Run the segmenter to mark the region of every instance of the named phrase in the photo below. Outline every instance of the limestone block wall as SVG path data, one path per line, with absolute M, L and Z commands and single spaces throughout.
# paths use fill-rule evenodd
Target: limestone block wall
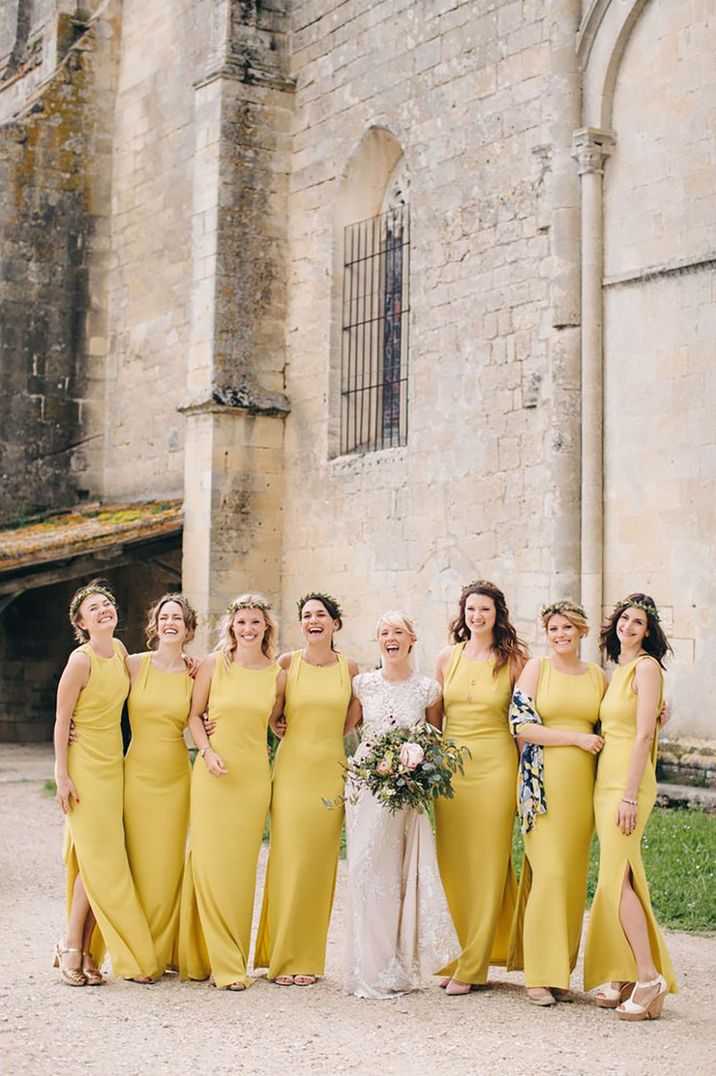
M 669 682 L 674 708 L 673 731 L 713 737 L 712 699 L 716 681 L 711 651 L 716 633 L 716 576 L 714 490 L 716 475 L 716 288 L 716 158 L 710 118 L 716 116 L 716 2 L 709 0 L 701 5 L 647 3 L 629 41 L 617 77 L 614 102 L 615 148 L 605 170 L 605 598 L 611 602 L 630 590 L 647 589 L 663 609 L 666 632 L 672 637 L 676 654 Z
M 183 481 L 183 421 L 176 410 L 186 397 L 191 271 L 191 223 L 194 86 L 207 46 L 206 5 L 192 0 L 158 0 L 149 5 L 141 0 L 125 0 L 122 6 L 122 46 L 114 120 L 112 172 L 112 270 L 109 305 L 110 312 L 104 485 L 107 497 L 143 496 L 181 490 Z
M 286 425 L 284 572 L 284 610 L 288 640 L 296 641 L 293 600 L 310 587 L 326 587 L 343 600 L 347 611 L 346 642 L 360 660 L 373 661 L 372 628 L 380 609 L 403 606 L 418 618 L 427 665 L 446 638 L 446 624 L 461 584 L 479 576 L 502 584 L 526 635 L 534 638 L 536 609 L 550 594 L 560 567 L 554 522 L 560 512 L 576 509 L 570 490 L 555 483 L 554 454 L 571 438 L 574 415 L 554 409 L 558 332 L 575 326 L 578 289 L 555 316 L 555 292 L 550 275 L 559 260 L 553 229 L 556 200 L 570 213 L 577 200 L 568 180 L 557 193 L 550 185 L 565 156 L 554 135 L 553 80 L 564 47 L 555 17 L 557 8 L 573 44 L 579 12 L 577 4 L 398 2 L 366 4 L 308 0 L 294 5 L 292 70 L 297 80 L 289 212 L 291 261 L 286 382 L 292 410 Z M 335 423 L 337 402 L 331 387 L 340 358 L 335 331 L 334 209 L 350 162 L 368 128 L 386 127 L 402 147 L 410 180 L 411 246 L 410 409 L 407 447 L 334 459 L 327 432 Z
M 103 355 L 92 343 L 105 332 L 108 191 L 104 174 L 107 159 L 109 107 L 112 93 L 113 61 L 117 43 L 117 22 L 110 17 L 85 31 L 65 55 L 55 71 L 12 120 L 0 125 L 0 240 L 3 268 L 0 284 L 0 424 L 4 432 L 0 449 L 0 520 L 74 503 L 97 492 L 101 452 L 101 415 L 96 404 L 104 383 Z

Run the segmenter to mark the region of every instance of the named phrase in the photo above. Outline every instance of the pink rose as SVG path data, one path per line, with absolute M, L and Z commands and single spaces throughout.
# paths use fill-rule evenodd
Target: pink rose
M 386 759 L 382 759 L 377 765 L 376 768 L 377 772 L 381 775 L 386 776 L 391 773 L 391 768 L 390 764 Z
M 424 760 L 424 751 L 420 745 L 410 742 L 406 742 L 401 747 L 399 759 L 401 764 L 407 769 L 412 771 Z

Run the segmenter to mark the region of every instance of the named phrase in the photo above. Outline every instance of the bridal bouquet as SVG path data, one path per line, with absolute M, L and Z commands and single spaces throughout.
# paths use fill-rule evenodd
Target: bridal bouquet
M 470 750 L 466 747 L 458 747 L 455 741 L 443 739 L 441 733 L 432 725 L 421 722 L 410 728 L 396 725 L 381 736 L 365 741 L 359 758 L 349 758 L 346 767 L 346 799 L 354 804 L 362 791 L 368 789 L 392 814 L 409 806 L 423 812 L 436 797 L 453 798 L 452 778 L 455 773 L 464 774 L 464 757 Z M 338 805 L 324 801 L 327 807 Z

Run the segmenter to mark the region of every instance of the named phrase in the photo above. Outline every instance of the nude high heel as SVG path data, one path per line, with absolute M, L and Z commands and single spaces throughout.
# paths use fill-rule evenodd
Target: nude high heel
M 623 1002 L 616 1010 L 617 1017 L 622 1020 L 633 1022 L 649 1019 L 655 1020 L 660 1018 L 665 997 L 668 990 L 667 984 L 663 976 L 659 975 L 654 979 L 646 982 L 637 981 L 630 997 Z M 645 1005 L 638 1004 L 633 999 L 634 995 L 638 989 L 644 989 L 658 985 L 659 989 L 653 998 Z
M 61 979 L 66 985 L 76 987 L 87 986 L 87 979 L 85 975 L 81 970 L 77 969 L 66 968 L 63 964 L 62 957 L 69 953 L 82 953 L 82 950 L 74 947 L 68 947 L 64 948 L 57 942 L 55 949 L 53 966 L 59 969 Z
M 625 982 L 618 988 L 612 987 L 610 983 L 605 983 L 598 987 L 595 998 L 597 1007 L 609 1009 L 616 1009 L 619 1004 L 627 998 L 634 988 L 634 982 Z

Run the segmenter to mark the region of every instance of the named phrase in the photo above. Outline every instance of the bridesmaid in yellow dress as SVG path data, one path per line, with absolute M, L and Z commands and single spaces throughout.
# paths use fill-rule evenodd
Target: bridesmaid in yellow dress
M 306 645 L 304 649 L 281 655 L 278 662 L 287 673 L 285 708 L 285 732 L 275 758 L 271 807 L 271 845 L 254 964 L 268 967 L 268 978 L 280 985 L 310 985 L 324 972 L 326 943 L 334 895 L 343 810 L 327 810 L 322 799 L 337 800 L 343 789 L 345 754 L 343 740 L 353 678 L 358 672 L 357 664 L 334 651 L 334 635 L 342 626 L 342 613 L 338 602 L 328 594 L 316 592 L 305 595 L 298 603 L 299 617 Z
M 663 702 L 663 658 L 672 650 L 662 629 L 655 603 L 649 595 L 635 592 L 617 604 L 601 633 L 601 647 L 608 659 L 618 664 L 603 700 L 600 713 L 605 744 L 600 757 L 595 790 L 595 817 L 600 846 L 599 878 L 588 925 L 585 958 L 585 989 L 589 990 L 600 984 L 596 1001 L 603 1007 L 615 1007 L 618 1018 L 629 1021 L 660 1018 L 666 993 L 677 991 L 674 973 L 666 946 L 653 914 L 641 853 L 641 840 L 656 797 L 655 769 L 658 740 L 658 724 Z M 636 982 L 629 997 L 624 999 L 626 983 Z
M 125 663 L 126 649 L 114 636 L 117 621 L 116 600 L 105 581 L 95 580 L 75 593 L 70 605 L 70 621 L 80 645 L 71 655 L 58 685 L 56 721 L 54 730 L 56 798 L 66 816 L 65 849 L 68 925 L 65 943 L 57 948 L 55 961 L 64 982 L 71 986 L 99 985 L 104 981 L 97 964 L 107 946 L 115 975 L 141 982 L 151 982 L 158 974 L 156 957 L 149 927 L 134 886 L 125 847 L 123 824 L 123 748 L 121 730 L 121 712 L 130 685 Z M 76 730 L 76 741 L 68 743 L 71 722 Z
M 154 940 L 159 972 L 176 967 L 180 902 L 189 817 L 189 798 L 191 771 L 188 752 L 183 737 L 191 704 L 192 682 L 183 654 L 183 647 L 192 640 L 196 627 L 196 613 L 182 594 L 166 594 L 150 608 L 147 626 L 148 653 L 128 655 L 127 665 L 131 681 L 128 706 L 132 737 L 125 761 L 124 810 L 125 837 L 131 872 Z
M 486 982 L 490 964 L 506 964 L 516 889 L 511 853 L 518 757 L 507 719 L 513 687 L 529 655 L 511 623 L 503 592 L 492 583 L 478 580 L 462 588 L 458 613 L 451 625 L 452 645 L 440 653 L 435 677 L 443 686 L 445 719 L 444 735 L 469 748 L 464 775 L 453 778 L 454 799 L 437 799 L 435 812 L 438 862 L 448 903 L 462 949 L 459 959 L 443 969 L 443 984 L 448 995 L 461 995 Z
M 579 660 L 579 646 L 589 629 L 583 608 L 568 601 L 560 601 L 547 606 L 540 615 L 550 649 L 549 657 L 532 659 L 527 663 L 517 683 L 510 715 L 514 732 L 524 750 L 523 767 L 530 763 L 518 806 L 522 819 L 525 852 L 507 968 L 524 968 L 527 999 L 538 1006 L 553 1005 L 556 1000 L 569 1000 L 570 975 L 577 961 L 585 904 L 591 840 L 594 826 L 593 797 L 596 759 L 604 740 L 594 732 L 607 682 L 599 666 Z M 537 811 L 529 794 L 539 767 L 543 770 Z
M 196 675 L 189 724 L 192 737 L 199 750 L 192 775 L 190 848 L 185 871 L 180 918 L 180 969 L 182 978 L 205 979 L 211 974 L 216 987 L 242 991 L 254 981 L 247 974 L 258 855 L 270 801 L 271 783 L 267 743 L 268 724 L 282 713 L 286 674 L 272 658 L 276 626 L 265 598 L 247 593 L 231 603 L 223 620 L 217 652 L 205 659 Z M 207 705 L 215 730 L 209 740 L 201 718 Z

